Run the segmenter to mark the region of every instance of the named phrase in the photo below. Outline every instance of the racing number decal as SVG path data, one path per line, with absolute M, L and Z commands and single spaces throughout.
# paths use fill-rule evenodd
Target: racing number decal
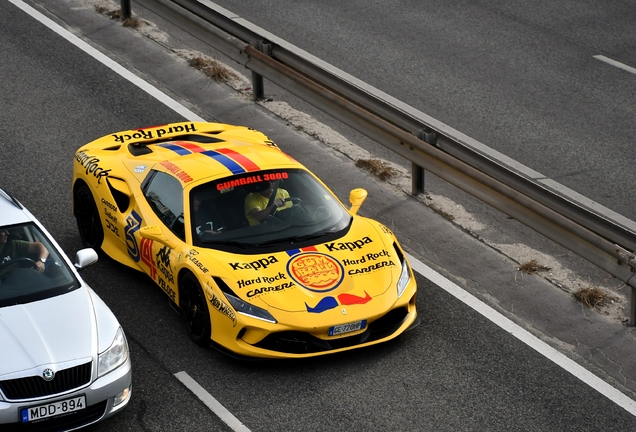
M 134 234 L 140 229 L 142 220 L 138 213 L 134 209 L 126 220 L 125 234 L 127 249 L 129 255 L 135 262 L 139 262 L 140 258 L 140 253 L 138 244 Z
M 152 253 L 153 245 L 154 241 L 147 239 L 143 238 L 141 239 L 140 248 L 141 258 L 142 262 L 148 266 L 149 270 L 149 274 L 152 279 L 156 281 L 157 268 L 153 258 L 153 251 Z

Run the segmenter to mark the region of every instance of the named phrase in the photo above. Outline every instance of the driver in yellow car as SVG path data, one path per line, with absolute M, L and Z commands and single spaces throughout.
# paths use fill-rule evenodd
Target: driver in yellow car
M 49 253 L 45 246 L 40 242 L 32 242 L 16 239 L 11 239 L 9 231 L 5 229 L 0 229 L 0 265 L 4 264 L 14 259 L 24 257 L 39 257 L 35 262 L 36 270 L 42 274 L 45 270 L 45 264 L 48 257 Z
M 281 188 L 277 188 L 275 199 L 268 205 L 273 192 L 275 181 L 255 184 L 256 189 L 245 197 L 245 214 L 250 226 L 257 225 L 265 221 L 268 216 L 273 213 L 275 208 L 278 211 L 290 208 L 294 205 L 291 201 L 285 201 L 291 197 L 288 192 Z

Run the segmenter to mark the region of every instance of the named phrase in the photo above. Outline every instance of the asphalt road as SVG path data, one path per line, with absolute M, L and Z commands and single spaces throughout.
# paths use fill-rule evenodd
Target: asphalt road
M 378 0 L 314 1 L 281 0 L 273 2 L 254 0 L 214 0 L 217 4 L 459 131 L 632 220 L 636 220 L 634 165 L 636 154 L 633 149 L 636 132 L 636 49 L 636 2 L 619 0 L 602 1 L 544 0 L 535 2 L 490 0 L 471 1 L 415 0 L 382 1 Z M 594 58 L 598 54 L 632 67 L 631 73 L 609 65 Z M 381 155 L 382 148 L 373 151 Z
M 166 297 L 145 277 L 103 257 L 98 264 L 84 271 L 83 276 L 115 312 L 127 333 L 133 361 L 133 399 L 124 412 L 88 430 L 230 430 L 175 378 L 174 373 L 185 371 L 251 430 L 465 430 L 613 430 L 620 431 L 636 429 L 636 418 L 569 373 L 420 276 L 418 304 L 423 324 L 396 341 L 366 350 L 299 362 L 236 362 L 211 349 L 199 348 L 189 341 L 177 314 L 169 307 Z M 13 193 L 43 222 L 70 256 L 79 246 L 79 236 L 70 211 L 71 166 L 75 149 L 85 142 L 117 130 L 181 120 L 181 116 L 8 3 L 0 1 L 0 79 L 3 84 L 0 94 L 0 184 Z M 211 89 L 209 82 L 177 61 L 167 64 L 157 45 L 146 49 L 149 59 L 156 58 L 158 67 L 169 69 L 194 91 L 215 91 L 216 99 L 208 105 L 189 106 L 210 120 L 253 125 L 266 132 L 286 150 L 316 171 L 342 198 L 355 184 L 365 184 L 372 194 L 388 193 L 359 171 L 346 170 L 351 164 L 341 155 L 328 153 L 308 136 L 300 134 L 253 104 L 231 95 L 229 89 Z M 94 29 L 109 27 L 113 38 L 123 37 L 122 29 L 97 14 Z M 395 219 L 392 225 L 399 229 L 410 221 Z M 144 43 L 133 36 L 129 44 Z

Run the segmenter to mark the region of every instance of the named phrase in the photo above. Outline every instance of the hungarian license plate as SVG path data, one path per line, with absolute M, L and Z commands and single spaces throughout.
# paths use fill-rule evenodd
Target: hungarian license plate
M 357 331 L 362 329 L 366 327 L 366 320 L 363 320 L 350 323 L 338 325 L 330 327 L 328 334 L 329 336 L 333 336 L 348 333 Z
M 21 419 L 22 423 L 25 423 L 70 413 L 78 411 L 86 408 L 85 395 L 80 396 L 64 400 L 21 409 Z

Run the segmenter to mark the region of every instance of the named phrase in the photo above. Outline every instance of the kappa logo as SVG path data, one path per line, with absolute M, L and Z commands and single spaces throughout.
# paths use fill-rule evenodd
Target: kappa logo
M 250 262 L 241 262 L 229 263 L 233 270 L 246 270 L 250 269 L 254 270 L 265 269 L 270 265 L 278 262 L 278 259 L 274 255 L 254 261 Z
M 325 245 L 330 252 L 334 251 L 343 250 L 347 250 L 352 251 L 357 249 L 361 249 L 365 245 L 373 242 L 374 241 L 368 236 L 358 240 L 351 242 L 327 243 Z

